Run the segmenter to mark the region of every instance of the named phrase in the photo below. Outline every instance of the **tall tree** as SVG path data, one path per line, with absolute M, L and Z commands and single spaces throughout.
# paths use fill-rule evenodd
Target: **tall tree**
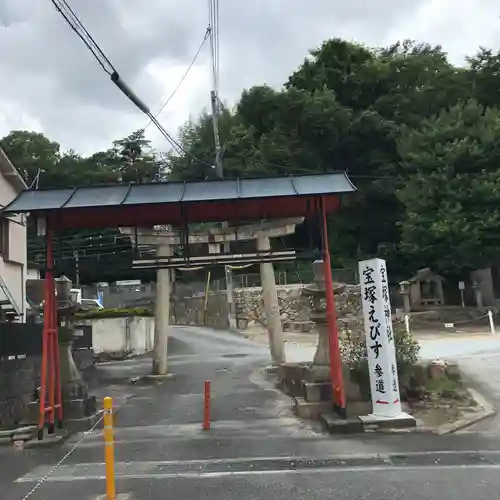
M 408 132 L 400 140 L 399 149 L 403 160 L 402 166 L 408 175 L 404 188 L 398 194 L 406 209 L 406 218 L 402 221 L 403 237 L 401 249 L 412 258 L 415 267 L 432 264 L 437 269 L 450 273 L 458 273 L 482 267 L 487 267 L 497 260 L 500 238 L 497 233 L 500 222 L 500 189 L 500 110 L 493 108 L 486 110 L 476 102 L 471 101 L 465 104 L 460 104 L 432 119 L 425 120 L 419 128 Z
M 126 182 L 134 182 L 138 183 L 151 182 L 155 180 L 159 180 L 163 172 L 163 163 L 152 148 L 150 141 L 145 138 L 145 132 L 143 128 L 113 143 L 113 148 L 109 153 L 109 163 L 119 175 L 119 180 Z
M 12 131 L 0 141 L 1 146 L 4 150 L 13 164 L 24 178 L 28 185 L 31 185 L 40 171 L 41 177 L 45 175 L 52 176 L 55 174 L 60 156 L 60 145 L 56 142 L 50 140 L 41 133 L 17 130 Z

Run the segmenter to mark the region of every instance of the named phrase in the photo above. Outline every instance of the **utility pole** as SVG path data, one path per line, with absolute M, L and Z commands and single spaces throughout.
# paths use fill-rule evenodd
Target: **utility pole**
M 220 141 L 218 122 L 218 112 L 219 108 L 218 101 L 218 97 L 216 91 L 212 90 L 210 94 L 211 99 L 212 121 L 216 154 L 215 161 L 215 166 L 216 174 L 220 179 L 224 178 L 222 159 L 222 151 Z M 237 329 L 236 317 L 236 313 L 233 294 L 233 274 L 230 266 L 225 266 L 225 271 L 226 291 L 228 306 L 228 321 L 230 329 Z M 227 241 L 224 245 L 224 253 L 230 253 L 230 245 Z M 224 222 L 222 227 L 228 227 L 228 223 Z
M 74 251 L 75 263 L 75 281 L 76 281 L 75 285 L 78 290 L 80 287 L 80 277 L 79 260 L 79 256 L 78 251 Z

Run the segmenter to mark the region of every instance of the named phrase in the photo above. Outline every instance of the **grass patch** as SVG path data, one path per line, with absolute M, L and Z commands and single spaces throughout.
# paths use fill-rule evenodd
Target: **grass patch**
M 439 378 L 429 379 L 426 381 L 425 388 L 431 395 L 447 399 L 462 399 L 464 389 L 462 385 L 456 380 L 451 379 L 447 377 L 441 377 Z
M 102 319 L 106 318 L 129 317 L 151 317 L 155 314 L 151 308 L 143 307 L 137 307 L 135 308 L 121 308 L 99 309 L 95 309 L 84 312 L 78 313 L 74 316 L 77 318 L 82 319 Z

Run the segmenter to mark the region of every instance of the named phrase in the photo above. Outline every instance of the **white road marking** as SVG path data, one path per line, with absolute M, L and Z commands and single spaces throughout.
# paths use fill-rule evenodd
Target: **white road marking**
M 438 468 L 441 470 L 459 470 L 482 469 L 494 470 L 500 469 L 500 465 L 476 464 L 472 465 L 439 465 L 417 466 L 368 466 L 346 467 L 310 468 L 298 469 L 254 470 L 239 471 L 205 472 L 139 473 L 117 474 L 116 480 L 153 480 L 176 479 L 209 479 L 234 476 L 288 475 L 293 474 L 322 474 L 343 473 L 347 472 L 354 473 L 378 472 L 382 473 L 408 471 L 424 471 L 433 468 Z M 45 482 L 58 483 L 81 481 L 103 481 L 106 479 L 104 474 L 96 474 L 94 475 L 78 476 L 68 475 L 52 476 Z M 18 483 L 24 483 L 35 482 L 38 478 L 31 478 L 26 476 L 17 480 Z

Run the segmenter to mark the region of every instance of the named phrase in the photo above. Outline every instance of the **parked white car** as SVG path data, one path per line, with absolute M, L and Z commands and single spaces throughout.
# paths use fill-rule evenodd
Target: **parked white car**
M 100 302 L 96 299 L 81 299 L 81 304 L 84 309 L 104 309 L 104 308 Z

